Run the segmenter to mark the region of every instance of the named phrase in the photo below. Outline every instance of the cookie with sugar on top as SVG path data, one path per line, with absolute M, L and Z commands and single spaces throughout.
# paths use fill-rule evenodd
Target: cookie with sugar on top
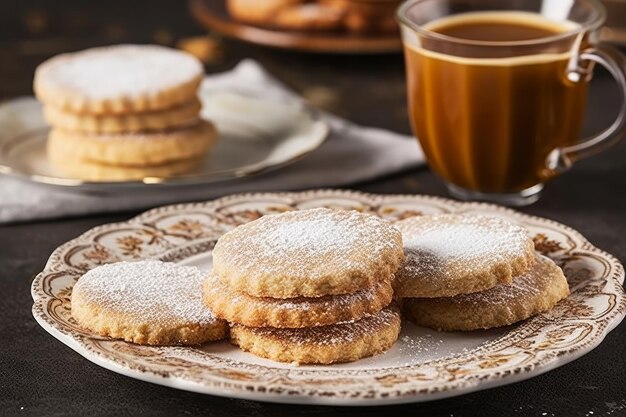
M 213 251 L 213 271 L 223 283 L 233 290 L 257 297 L 287 298 L 300 297 L 318 297 L 328 295 L 347 294 L 369 287 L 380 280 L 389 280 L 404 258 L 401 233 L 387 221 L 375 216 L 351 210 L 334 210 L 326 208 L 317 208 L 264 216 L 252 222 L 239 226 L 220 237 Z
M 274 26 L 290 30 L 318 30 L 323 31 L 339 29 L 343 23 L 344 13 L 338 9 L 324 4 L 316 3 L 304 3 L 284 8 L 276 12 L 270 23 Z
M 434 298 L 403 298 L 403 317 L 419 325 L 445 331 L 466 331 L 493 328 L 512 324 L 553 308 L 558 302 L 569 295 L 568 283 L 561 269 L 552 260 L 539 255 L 535 264 L 530 270 L 514 278 L 511 283 L 504 283 L 482 292 L 458 295 L 454 297 Z
M 396 295 L 400 297 L 448 297 L 487 290 L 501 283 L 511 283 L 512 277 L 526 271 L 535 263 L 534 243 L 524 228 L 499 217 L 479 215 L 449 214 L 412 217 L 394 224 L 402 232 L 405 252 L 405 261 L 395 274 L 394 287 Z
M 37 98 L 45 104 L 70 112 L 81 114 L 120 114 L 164 110 L 193 100 L 204 75 L 203 67 L 200 61 L 190 54 L 178 50 L 156 45 L 117 45 L 87 49 L 83 51 L 59 55 L 42 63 L 35 72 L 34 89 Z
M 149 261 L 121 262 L 99 266 L 84 274 L 73 287 L 71 298 L 71 315 L 83 327 L 99 335 L 123 340 L 139 344 L 156 345 L 195 345 L 224 338 L 228 331 L 228 323 L 219 319 L 202 302 L 202 286 L 206 273 L 195 267 L 181 266 L 172 263 L 150 260 Z
M 271 23 L 278 12 L 286 8 L 300 5 L 303 0 L 265 0 L 261 1 L 257 0 L 226 0 L 226 7 L 229 13 L 233 18 L 242 22 L 259 25 L 266 25 Z

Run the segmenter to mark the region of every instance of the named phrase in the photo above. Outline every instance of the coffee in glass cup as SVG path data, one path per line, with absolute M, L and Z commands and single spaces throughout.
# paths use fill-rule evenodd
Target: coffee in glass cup
M 565 2 L 559 0 L 529 1 L 503 0 L 411 0 L 402 5 L 398 11 L 405 49 L 409 111 L 413 131 L 419 140 L 431 169 L 445 180 L 452 195 L 464 199 L 479 199 L 511 205 L 530 204 L 538 199 L 544 182 L 566 169 L 577 159 L 594 153 L 623 135 L 626 80 L 619 52 L 605 47 L 595 48 L 597 31 L 604 20 L 604 9 L 594 0 L 576 0 Z M 593 138 L 581 141 L 580 134 L 584 118 L 587 89 L 594 62 L 605 66 L 617 80 L 623 103 L 618 119 L 605 131 Z

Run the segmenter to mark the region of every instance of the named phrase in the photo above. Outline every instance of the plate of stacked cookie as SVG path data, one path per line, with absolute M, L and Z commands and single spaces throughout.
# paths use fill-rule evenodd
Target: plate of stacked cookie
M 126 222 L 100 226 L 57 248 L 32 284 L 33 316 L 45 330 L 92 362 L 118 373 L 153 383 L 207 394 L 285 403 L 349 405 L 375 405 L 425 401 L 457 395 L 527 379 L 570 362 L 595 348 L 626 314 L 623 267 L 616 258 L 591 245 L 583 236 L 565 225 L 493 205 L 457 202 L 428 196 L 375 195 L 344 191 L 323 190 L 300 193 L 239 194 L 213 201 L 156 208 Z
M 194 184 L 221 181 L 252 175 L 293 162 L 320 146 L 328 135 L 328 127 L 315 112 L 302 104 L 278 102 L 231 91 L 207 92 L 202 86 L 205 70 L 196 58 L 184 52 L 155 45 L 117 45 L 86 50 L 54 57 L 40 65 L 35 73 L 34 88 L 38 100 L 28 97 L 0 104 L 0 172 L 33 182 L 93 190 L 108 190 L 152 186 L 160 184 Z M 274 114 L 289 115 L 280 120 Z
M 190 0 L 189 5 L 192 15 L 209 30 L 241 40 L 267 46 L 311 52 L 334 53 L 356 53 L 365 54 L 399 52 L 402 47 L 398 27 L 395 21 L 395 10 L 401 2 L 400 0 L 268 0 L 264 1 L 250 0 Z

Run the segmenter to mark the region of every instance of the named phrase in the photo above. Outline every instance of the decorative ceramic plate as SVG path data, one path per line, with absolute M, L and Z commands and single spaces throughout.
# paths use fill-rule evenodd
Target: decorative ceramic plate
M 49 164 L 46 155 L 46 141 L 49 128 L 43 118 L 41 104 L 31 97 L 20 98 L 0 104 L 0 174 L 5 174 L 33 182 L 82 190 L 109 191 L 135 190 L 139 188 L 192 184 L 204 184 L 244 177 L 274 169 L 292 163 L 319 147 L 329 135 L 329 127 L 319 117 L 315 111 L 296 101 L 285 102 L 258 98 L 240 93 L 230 92 L 209 93 L 201 89 L 199 95 L 203 105 L 201 116 L 215 123 L 220 133 L 220 139 L 217 144 L 207 155 L 199 166 L 187 174 L 168 178 L 151 176 L 139 181 L 107 182 L 90 182 L 69 178 Z
M 239 22 L 231 18 L 226 9 L 224 0 L 188 0 L 189 8 L 193 17 L 207 29 L 229 37 L 256 44 L 280 48 L 297 50 L 306 52 L 329 53 L 359 54 L 396 53 L 402 51 L 402 44 L 399 32 L 383 34 L 353 34 L 342 32 L 296 31 L 283 30 L 259 27 Z
M 145 381 L 202 393 L 264 401 L 311 404 L 366 405 L 417 402 L 452 396 L 523 380 L 550 370 L 575 359 L 595 348 L 626 314 L 626 300 L 623 289 L 624 269 L 614 257 L 594 247 L 579 232 L 553 221 L 526 215 L 497 206 L 475 203 L 462 203 L 426 196 L 375 195 L 344 191 L 312 191 L 301 193 L 236 195 L 210 202 L 169 206 L 152 210 L 126 222 L 100 226 L 63 245 L 53 252 L 45 268 L 32 282 L 33 316 L 48 332 L 92 362 L 116 372 Z M 224 342 L 212 343 L 196 347 L 147 347 L 95 336 L 78 327 L 69 313 L 72 287 L 81 274 L 103 263 L 153 258 L 211 269 L 211 250 L 218 237 L 231 228 L 266 214 L 320 206 L 353 209 L 374 214 L 391 220 L 442 212 L 484 213 L 503 217 L 527 227 L 535 242 L 538 251 L 552 258 L 564 269 L 572 294 L 552 310 L 514 326 L 494 330 L 462 333 L 443 333 L 404 323 L 398 342 L 387 353 L 351 363 L 327 366 L 292 366 L 258 358 Z

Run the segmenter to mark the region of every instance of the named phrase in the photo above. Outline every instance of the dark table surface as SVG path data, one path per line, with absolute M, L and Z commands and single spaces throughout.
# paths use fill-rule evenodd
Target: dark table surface
M 342 408 L 286 406 L 202 395 L 167 388 L 124 377 L 94 365 L 46 333 L 31 317 L 30 283 L 34 275 L 42 269 L 51 251 L 66 241 L 97 225 L 126 219 L 138 213 L 125 213 L 0 226 L 0 415 L 179 415 L 244 416 L 287 415 L 373 415 L 399 413 L 433 416 L 626 416 L 626 394 L 625 323 L 617 327 L 597 349 L 574 362 L 525 382 L 434 402 L 384 408 Z M 36 65 L 51 55 L 96 45 L 126 42 L 150 42 L 172 44 L 185 37 L 202 35 L 203 31 L 189 17 L 183 2 L 165 1 L 51 2 L 30 0 L 0 4 L 0 99 L 31 93 L 32 74 Z M 207 71 L 215 72 L 230 68 L 243 57 L 253 57 L 315 104 L 356 122 L 409 133 L 406 114 L 402 55 L 372 56 L 338 56 L 312 55 L 261 48 L 225 40 L 220 43 L 222 56 L 207 64 Z M 540 202 L 521 211 L 557 220 L 579 230 L 595 245 L 615 255 L 623 262 L 626 258 L 626 142 L 608 152 L 579 164 L 568 173 L 549 184 Z M 349 187 L 370 192 L 445 195 L 445 187 L 425 168 Z M 609 123 L 617 106 L 615 88 L 606 74 L 599 74 L 594 81 L 585 129 L 592 132 Z

